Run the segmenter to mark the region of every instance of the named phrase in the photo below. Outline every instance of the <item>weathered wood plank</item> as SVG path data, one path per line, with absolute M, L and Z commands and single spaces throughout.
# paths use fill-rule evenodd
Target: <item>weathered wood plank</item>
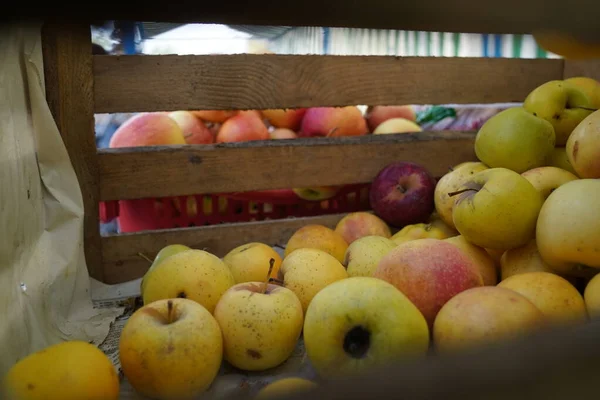
M 103 250 L 103 261 L 106 283 L 113 284 L 134 280 L 142 276 L 151 265 L 137 253 L 141 253 L 152 259 L 165 246 L 169 244 L 183 244 L 196 249 L 203 249 L 221 257 L 235 247 L 249 242 L 258 241 L 273 246 L 277 245 L 281 246 L 286 244 L 290 236 L 299 228 L 308 224 L 320 224 L 333 228 L 345 214 L 333 214 L 317 217 L 292 218 L 280 220 L 215 225 L 202 227 L 174 229 L 113 235 L 102 238 Z
M 577 77 L 581 76 L 588 77 L 595 79 L 600 81 L 600 60 L 565 60 L 564 67 L 564 78 Z
M 42 34 L 46 95 L 49 107 L 56 122 L 76 173 L 83 198 L 85 212 L 84 219 L 84 235 L 85 255 L 88 271 L 92 277 L 102 281 L 103 273 L 101 262 L 101 251 L 100 234 L 98 226 L 99 216 L 99 201 L 98 170 L 94 132 L 93 96 L 94 90 L 91 51 L 91 35 L 89 27 L 84 24 L 74 25 L 48 24 L 44 26 Z
M 360 137 L 323 138 L 261 141 L 212 145 L 134 148 L 126 149 L 104 149 L 99 152 L 100 186 L 100 197 L 102 201 L 210 193 L 227 193 L 244 191 L 361 183 L 370 182 L 383 167 L 394 161 L 409 161 L 422 164 L 435 176 L 441 176 L 452 166 L 464 161 L 476 160 L 473 148 L 474 132 L 422 132 L 417 134 L 368 135 Z
M 469 103 L 521 102 L 532 89 L 549 80 L 562 78 L 563 59 L 458 58 L 448 57 L 334 56 L 255 55 L 238 55 L 179 56 L 175 55 L 143 56 L 94 56 L 95 94 L 96 113 L 159 111 L 168 111 L 182 109 L 254 109 L 320 106 Z

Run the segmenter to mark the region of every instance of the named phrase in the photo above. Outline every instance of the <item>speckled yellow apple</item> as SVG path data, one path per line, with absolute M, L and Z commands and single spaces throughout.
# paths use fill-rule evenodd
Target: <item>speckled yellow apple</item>
M 532 302 L 539 309 L 543 312 L 549 322 L 559 325 L 564 325 L 570 323 L 582 323 L 587 321 L 587 313 L 584 300 L 582 296 L 573 285 L 563 278 L 555 274 L 546 272 L 530 272 L 526 273 L 514 275 L 503 280 L 497 286 L 515 291 L 522 295 Z
M 142 297 L 145 305 L 157 300 L 173 298 L 186 298 L 195 301 L 203 306 L 212 313 L 221 295 L 235 283 L 233 275 L 225 263 L 220 259 L 207 251 L 194 249 L 180 252 L 169 257 L 158 265 L 146 281 Z
M 298 229 L 290 238 L 287 243 L 284 253 L 284 258 L 296 249 L 305 248 L 319 249 L 328 253 L 337 259 L 340 263 L 344 261 L 344 257 L 348 244 L 341 235 L 330 228 L 323 225 L 311 224 Z
M 331 284 L 318 293 L 311 303 L 306 313 L 304 327 L 304 339 L 307 355 L 318 374 L 325 378 L 347 376 L 360 373 L 388 362 L 425 356 L 429 347 L 429 330 L 426 320 L 419 310 L 403 293 L 387 282 L 373 277 L 352 277 Z
M 305 312 L 312 299 L 321 289 L 334 282 L 348 277 L 347 271 L 339 261 L 328 253 L 321 250 L 309 248 L 301 248 L 294 251 L 284 258 L 280 270 L 280 276 L 284 282 L 283 285 L 294 292 L 300 300 L 302 305 L 303 311 Z
M 490 255 L 484 249 L 473 244 L 467 241 L 462 235 L 456 236 L 444 239 L 447 242 L 453 244 L 463 251 L 466 255 L 470 257 L 474 265 L 483 278 L 483 285 L 492 286 L 496 285 L 498 281 L 498 276 L 499 274 L 494 262 Z
M 597 203 L 600 198 L 600 179 L 579 179 L 565 183 L 552 192 L 543 204 L 537 221 L 536 238 L 539 253 L 543 260 L 553 269 L 560 274 L 590 278 L 600 271 L 600 208 Z
M 571 84 L 576 86 L 588 95 L 592 103 L 592 108 L 600 109 L 600 81 L 597 80 L 590 77 L 582 76 L 576 76 L 569 78 L 565 79 L 565 81 Z
M 291 289 L 263 282 L 247 282 L 235 285 L 223 294 L 216 307 L 214 315 L 223 333 L 224 357 L 230 364 L 240 369 L 248 371 L 260 371 L 275 367 L 287 360 L 293 352 L 302 330 L 304 316 L 301 302 Z
M 30 354 L 20 360 L 9 369 L 0 382 L 0 398 L 8 400 L 32 400 L 37 399 L 60 400 L 117 400 L 119 396 L 119 380 L 116 370 L 111 361 L 98 347 L 87 342 L 76 340 L 72 340 L 51 345 Z
M 228 266 L 234 277 L 235 283 L 263 281 L 269 272 L 270 266 L 270 259 L 274 259 L 274 264 L 270 274 L 270 278 L 277 278 L 282 259 L 281 257 L 272 247 L 260 242 L 252 242 L 237 247 L 233 249 L 223 257 L 223 262 Z
M 396 247 L 395 243 L 389 239 L 384 237 L 371 235 L 372 236 L 365 236 L 351 243 L 346 252 L 343 265 L 345 266 L 349 277 L 358 276 L 372 276 L 379 262 L 383 256 Z
M 556 167 L 548 166 L 544 166 L 529 170 L 521 174 L 524 177 L 540 192 L 544 201 L 550 194 L 554 190 L 561 185 L 567 182 L 578 179 L 578 177 L 570 172 Z
M 566 153 L 569 161 L 580 178 L 600 178 L 600 110 L 594 112 L 586 118 L 574 129 L 567 142 L 566 147 Z
M 318 386 L 315 382 L 304 378 L 296 377 L 287 377 L 272 382 L 263 387 L 255 396 L 253 400 L 263 400 L 279 398 L 287 395 L 294 394 L 310 390 Z
M 440 178 L 436 185 L 434 196 L 435 210 L 440 219 L 444 222 L 451 228 L 455 228 L 452 216 L 452 209 L 455 199 L 447 194 L 454 192 L 477 172 L 479 172 L 489 168 L 481 162 L 465 162 L 455 166 L 447 173 Z
M 150 273 L 155 269 L 156 265 L 160 264 L 163 261 L 170 256 L 186 250 L 191 250 L 191 248 L 187 246 L 179 244 L 171 244 L 173 245 L 168 245 L 162 248 L 156 256 L 153 261 L 150 267 L 142 279 L 141 284 L 141 292 L 144 293 L 145 282 Z
M 571 164 L 568 158 L 566 151 L 566 147 L 555 147 L 553 151 L 550 154 L 546 162 L 547 166 L 552 166 L 557 167 L 572 173 L 577 176 L 578 176 L 575 170 Z
M 439 229 L 448 237 L 458 236 L 460 234 L 455 229 L 452 224 L 451 226 L 444 222 L 435 210 L 430 216 L 427 222 L 433 227 Z
M 600 274 L 596 274 L 587 284 L 584 290 L 584 299 L 588 316 L 592 319 L 597 319 L 600 315 Z
M 128 381 L 137 392 L 149 398 L 169 400 L 191 400 L 206 391 L 216 377 L 222 363 L 223 341 L 221 331 L 217 321 L 204 307 L 189 299 L 163 299 L 146 305 L 134 312 L 125 325 L 121 334 L 119 346 L 119 356 L 124 374 Z
M 532 239 L 530 242 L 523 246 L 511 249 L 503 253 L 500 260 L 501 268 L 501 281 L 511 276 L 529 272 L 544 272 L 555 273 L 555 271 L 546 263 L 542 259 L 537 248 L 536 240 Z M 569 277 L 563 276 L 572 283 L 575 281 Z
M 391 237 L 391 240 L 397 245 L 408 241 L 427 238 L 438 239 L 445 239 L 452 236 L 447 230 L 434 225 L 434 223 L 419 223 L 417 224 L 407 225 Z
M 545 316 L 532 302 L 522 295 L 512 290 L 495 286 L 485 286 L 465 290 L 448 301 L 439 312 L 433 325 L 433 344 L 436 350 L 441 353 L 454 352 L 524 336 L 532 333 L 546 326 L 547 322 Z
M 542 196 L 531 183 L 517 172 L 504 168 L 491 168 L 475 174 L 458 189 L 453 210 L 453 218 L 456 228 L 466 240 L 480 247 L 501 250 L 505 250 L 524 245 L 535 236 L 536 221 L 543 202 Z
M 370 212 L 361 211 L 350 213 L 343 217 L 336 226 L 335 231 L 341 235 L 348 244 L 349 244 L 362 237 L 371 235 L 375 235 L 387 238 L 391 238 L 391 231 L 388 225 L 380 218 Z

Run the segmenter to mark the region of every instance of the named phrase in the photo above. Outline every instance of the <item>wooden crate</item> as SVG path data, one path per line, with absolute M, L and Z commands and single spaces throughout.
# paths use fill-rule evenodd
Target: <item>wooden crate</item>
M 90 276 L 111 285 L 141 277 L 150 265 L 139 253 L 152 257 L 168 243 L 178 243 L 205 249 L 221 257 L 233 247 L 251 241 L 261 241 L 272 245 L 283 244 L 296 229 L 308 223 L 318 223 L 333 227 L 342 216 L 335 215 L 142 232 L 101 237 L 99 229 L 99 202 L 140 198 L 369 182 L 381 168 L 393 161 L 402 160 L 420 163 L 436 176 L 442 176 L 453 164 L 476 159 L 473 148 L 474 132 L 427 132 L 412 134 L 334 138 L 321 138 L 209 145 L 97 150 L 94 139 L 93 113 L 169 111 L 187 109 L 252 109 L 358 105 L 520 102 L 535 87 L 549 80 L 582 74 L 599 77 L 598 63 L 572 62 L 559 59 L 519 59 L 352 56 L 229 55 L 192 56 L 160 55 L 108 56 L 91 54 L 90 26 L 82 25 L 49 26 L 44 27 L 44 52 L 47 98 L 79 179 L 85 206 L 85 253 Z

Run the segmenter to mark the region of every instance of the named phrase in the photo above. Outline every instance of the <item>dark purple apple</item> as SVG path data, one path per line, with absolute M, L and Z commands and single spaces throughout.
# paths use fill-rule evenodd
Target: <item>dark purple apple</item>
M 388 165 L 380 171 L 373 181 L 370 190 L 370 205 L 376 215 L 389 224 L 397 228 L 427 221 L 434 210 L 434 194 L 436 181 L 425 168 L 417 164 L 409 162 L 397 162 Z

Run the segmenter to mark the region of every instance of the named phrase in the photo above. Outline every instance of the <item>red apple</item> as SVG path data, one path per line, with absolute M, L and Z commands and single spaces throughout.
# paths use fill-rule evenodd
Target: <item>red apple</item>
M 414 122 L 416 121 L 416 115 L 414 109 L 409 105 L 401 105 L 399 106 L 372 106 L 368 108 L 365 117 L 367 121 L 369 129 L 373 131 L 384 121 L 394 118 L 404 118 Z
M 376 215 L 391 225 L 399 228 L 416 223 L 427 222 L 435 207 L 434 202 L 434 196 L 436 181 L 425 168 L 417 164 L 409 162 L 395 162 L 382 169 L 372 182 L 369 194 L 370 205 Z
M 237 111 L 231 110 L 199 110 L 197 111 L 191 111 L 195 116 L 207 122 L 211 122 L 222 123 L 237 114 Z
M 297 134 L 293 131 L 289 129 L 285 128 L 277 128 L 270 132 L 270 138 L 273 139 L 292 139 L 297 138 Z
M 383 256 L 374 272 L 373 276 L 391 283 L 411 300 L 424 316 L 431 328 L 439 311 L 446 302 L 459 293 L 471 288 L 483 286 L 483 279 L 472 260 L 455 245 L 439 239 L 426 238 L 404 242 Z
M 125 147 L 148 146 L 186 144 L 183 132 L 177 123 L 165 113 L 156 112 L 158 113 L 143 113 L 137 114 L 125 121 L 114 133 L 109 143 L 109 148 Z
M 214 137 L 212 133 L 202 120 L 198 118 L 188 111 L 180 110 L 182 111 L 175 111 L 168 114 L 168 116 L 176 122 L 182 130 L 187 144 L 209 144 L 214 142 Z
M 298 109 L 272 109 L 262 110 L 261 112 L 265 119 L 273 126 L 277 128 L 286 128 L 295 131 L 299 129 L 304 115 L 305 115 L 307 108 L 300 108 Z
M 237 114 L 224 122 L 218 132 L 216 138 L 216 143 L 231 142 L 239 142 L 259 140 L 266 140 L 270 138 L 268 130 L 261 117 L 260 113 L 257 111 L 251 110 L 253 111 L 241 111 Z
M 348 106 L 346 107 L 321 107 L 309 108 L 306 112 L 302 121 L 301 127 L 298 133 L 299 137 L 329 137 L 352 136 L 364 135 L 368 133 L 367 124 L 360 110 L 355 106 Z

